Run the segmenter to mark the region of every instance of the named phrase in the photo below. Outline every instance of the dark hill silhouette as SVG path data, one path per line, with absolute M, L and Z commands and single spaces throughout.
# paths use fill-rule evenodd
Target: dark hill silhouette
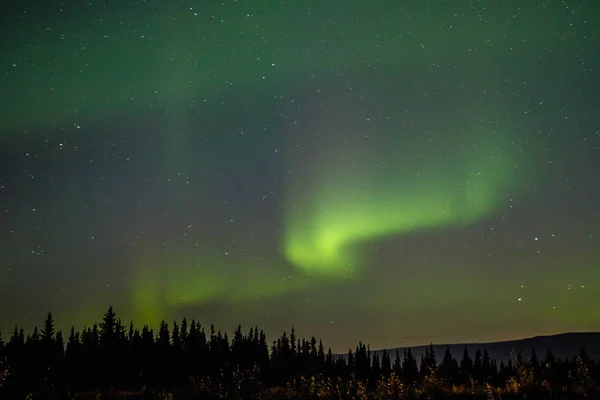
M 521 352 L 524 356 L 529 357 L 534 349 L 538 358 L 544 358 L 549 348 L 555 357 L 562 360 L 571 359 L 579 354 L 581 347 L 585 347 L 586 352 L 591 359 L 600 361 L 600 332 L 578 332 L 544 336 L 539 336 L 517 340 L 485 343 L 468 343 L 433 345 L 438 363 L 442 361 L 446 348 L 449 347 L 453 356 L 459 360 L 466 346 L 470 357 L 474 357 L 476 350 L 487 350 L 490 357 L 496 359 L 498 363 L 502 362 L 506 363 L 511 358 L 511 354 L 517 354 Z M 410 349 L 418 362 L 421 359 L 429 345 L 416 346 Z M 398 349 L 401 355 L 405 348 L 385 349 L 392 357 Z M 376 350 L 372 352 L 382 356 L 382 350 Z M 347 354 L 342 356 L 347 358 Z

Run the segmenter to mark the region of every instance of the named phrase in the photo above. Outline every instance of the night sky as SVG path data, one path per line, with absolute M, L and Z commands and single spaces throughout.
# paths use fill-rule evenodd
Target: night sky
M 558 332 L 600 330 L 600 34 L 598 1 L 303 0 L 103 1 L 4 1 L 2 5 L 0 67 L 0 327 L 6 339 L 15 323 L 31 330 L 52 309 L 60 329 L 80 328 L 99 320 L 110 304 L 126 322 L 155 325 L 185 316 L 230 332 L 240 322 L 245 329 L 257 323 L 271 338 L 294 325 L 300 336 L 314 334 L 340 353 L 363 339 L 375 349 L 433 343 L 503 340 Z

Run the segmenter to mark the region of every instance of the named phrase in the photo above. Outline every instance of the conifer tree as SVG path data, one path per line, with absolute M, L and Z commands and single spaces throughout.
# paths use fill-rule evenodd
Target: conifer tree
M 474 361 L 473 363 L 472 376 L 477 382 L 481 382 L 482 376 L 482 354 L 480 349 L 477 349 L 475 355 Z
M 55 322 L 51 312 L 48 312 L 47 317 L 44 323 L 44 327 L 41 334 L 41 340 L 45 346 L 50 346 L 54 343 L 55 337 Z
M 315 373 L 318 367 L 318 350 L 317 341 L 314 335 L 311 337 L 310 344 L 310 351 L 309 364 L 311 372 Z
M 244 353 L 246 348 L 245 343 L 245 338 L 243 334 L 241 325 L 238 325 L 234 332 L 232 339 L 231 346 L 231 351 L 233 355 L 233 364 L 234 368 L 246 368 L 245 362 L 245 358 Z
M 454 370 L 454 360 L 452 356 L 451 351 L 449 346 L 447 346 L 444 355 L 442 362 L 439 367 L 439 371 L 440 377 L 448 383 L 452 383 L 456 378 L 456 372 L 458 372 Z
M 66 354 L 69 355 L 74 355 L 77 351 L 80 344 L 79 332 L 76 332 L 74 326 L 72 326 L 70 330 L 69 338 L 68 338 L 66 350 Z
M 39 334 L 37 325 L 35 325 L 33 330 L 32 334 L 28 336 L 28 338 L 27 342 L 33 343 L 34 344 L 40 342 L 40 334 Z
M 55 369 L 53 376 L 56 382 L 62 380 L 62 368 L 65 356 L 65 345 L 63 337 L 61 330 L 57 330 L 55 337 L 55 342 L 53 343 L 53 347 L 51 355 L 51 368 Z
M 115 329 L 115 343 L 119 345 L 120 346 L 124 345 L 127 340 L 127 334 L 126 332 L 127 330 L 121 319 L 122 318 L 118 318 L 116 322 Z
M 90 337 L 91 339 L 91 343 L 94 348 L 98 348 L 100 345 L 100 331 L 98 323 L 94 323 L 91 329 L 91 333 Z
M 325 372 L 327 376 L 331 377 L 333 374 L 334 361 L 333 356 L 332 350 L 330 347 L 325 358 Z
M 393 369 L 394 374 L 399 378 L 402 376 L 402 360 L 400 354 L 400 352 L 397 348 L 394 362 Z
M 107 311 L 104 315 L 103 320 L 99 326 L 99 344 L 102 346 L 110 347 L 114 345 L 117 333 L 117 322 L 116 315 L 112 306 L 110 306 Z M 94 330 L 98 330 L 98 326 L 94 325 Z
M 13 345 L 24 344 L 23 337 L 23 331 L 19 332 L 19 328 L 15 325 L 11 336 L 9 340 L 9 345 Z
M 297 346 L 297 342 L 296 344 L 297 339 L 294 326 L 292 326 L 290 334 L 290 348 L 291 354 L 294 358 L 297 354 L 297 350 L 298 352 Z
M 391 375 L 392 369 L 391 360 L 388 353 L 386 349 L 382 349 L 381 368 L 381 373 L 384 377 L 388 377 Z
M 349 370 L 354 370 L 355 368 L 355 359 L 354 354 L 351 348 L 348 351 L 347 362 L 347 366 Z
M 163 319 L 160 324 L 157 343 L 159 348 L 162 352 L 166 352 L 170 348 L 171 344 L 170 332 L 169 331 L 168 325 Z
M 134 337 L 135 333 L 135 328 L 132 320 L 130 322 L 127 335 L 127 342 L 131 345 L 133 342 Z
M 465 345 L 463 353 L 463 356 L 460 363 L 460 371 L 461 383 L 465 384 L 469 381 L 472 375 L 473 369 L 473 362 L 468 353 L 467 347 Z
M 416 360 L 412 353 L 410 348 L 404 351 L 404 358 L 403 362 L 402 367 L 404 378 L 407 383 L 414 383 L 418 377 L 419 372 Z
M 483 353 L 481 378 L 482 382 L 490 382 L 490 380 L 492 376 L 492 369 L 491 362 L 487 349 L 484 349 Z
M 186 320 L 185 316 L 182 320 L 180 328 L 180 340 L 182 348 L 185 349 L 187 348 L 188 330 L 187 318 Z
M 381 365 L 378 353 L 374 352 L 372 358 L 372 365 L 371 369 L 372 375 L 375 380 L 377 380 L 381 379 L 382 372 L 381 369 Z

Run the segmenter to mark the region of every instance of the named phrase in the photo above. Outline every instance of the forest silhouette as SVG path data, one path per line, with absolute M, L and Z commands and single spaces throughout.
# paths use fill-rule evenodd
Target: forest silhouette
M 197 320 L 174 322 L 170 325 L 163 321 L 156 333 L 147 326 L 124 325 L 111 306 L 99 322 L 78 332 L 72 327 L 66 341 L 61 331 L 57 331 L 52 313 L 48 314 L 41 330 L 36 327 L 26 336 L 23 328 L 16 327 L 6 343 L 0 334 L 0 399 L 140 398 L 165 399 L 443 399 L 538 399 L 600 398 L 600 363 L 589 358 L 584 347 L 573 359 L 557 359 L 549 349 L 541 359 L 534 351 L 531 355 L 516 354 L 506 364 L 490 358 L 486 350 L 478 351 L 471 357 L 466 348 L 459 358 L 454 357 L 448 348 L 439 363 L 432 344 L 418 361 L 411 350 L 372 352 L 368 345 L 361 342 L 345 356 L 335 355 L 313 336 L 309 339 L 297 337 L 293 328 L 268 344 L 264 331 L 253 326 L 245 333 L 239 325 L 231 337 L 212 326 L 204 328 Z

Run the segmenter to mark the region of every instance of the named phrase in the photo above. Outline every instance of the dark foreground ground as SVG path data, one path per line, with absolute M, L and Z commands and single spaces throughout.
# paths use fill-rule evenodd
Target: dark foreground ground
M 333 382 L 329 379 L 310 378 L 292 382 L 285 386 L 267 388 L 255 383 L 226 387 L 217 384 L 211 387 L 195 382 L 192 386 L 188 385 L 163 389 L 142 387 L 138 389 L 120 390 L 106 388 L 77 393 L 55 387 L 48 387 L 38 391 L 14 393 L 0 392 L 0 399 L 16 399 L 97 400 L 101 399 L 122 400 L 218 400 L 299 400 L 303 399 L 318 400 L 432 400 L 440 399 L 455 400 L 543 400 L 600 399 L 600 386 L 595 385 L 586 387 L 579 386 L 552 388 L 545 383 L 526 382 L 515 380 L 509 382 L 503 387 L 494 387 L 490 385 L 470 385 L 450 386 L 434 381 L 426 382 L 421 386 L 403 384 L 392 376 L 389 380 L 384 379 L 371 384 L 358 380 L 351 380 L 347 382 Z

